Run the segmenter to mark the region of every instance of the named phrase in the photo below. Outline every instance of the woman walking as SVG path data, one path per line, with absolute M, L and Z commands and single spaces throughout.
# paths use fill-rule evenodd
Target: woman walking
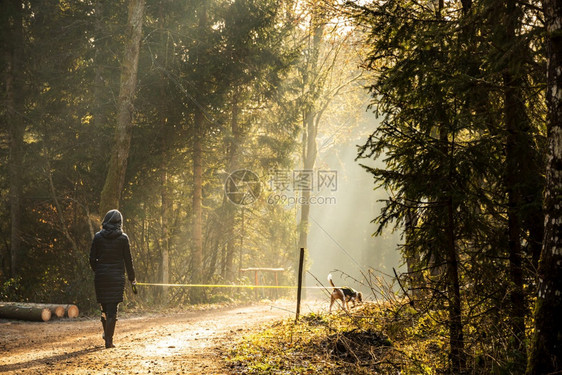
M 94 282 L 97 301 L 101 304 L 101 321 L 103 326 L 105 343 L 106 348 L 113 348 L 113 336 L 117 319 L 117 305 L 123 301 L 123 296 L 125 281 L 125 271 L 134 288 L 136 283 L 128 236 L 122 230 L 122 214 L 117 210 L 110 210 L 104 217 L 101 231 L 95 234 L 90 251 L 90 265 L 95 274 Z

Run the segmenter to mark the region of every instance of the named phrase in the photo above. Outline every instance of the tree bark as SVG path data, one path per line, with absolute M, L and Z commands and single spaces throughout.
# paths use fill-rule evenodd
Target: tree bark
M 9 1 L 4 10 L 6 19 L 4 26 L 4 57 L 6 66 L 4 79 L 5 89 L 5 104 L 9 143 L 9 156 L 8 160 L 10 220 L 11 231 L 10 240 L 10 273 L 13 278 L 18 275 L 22 259 L 21 239 L 22 191 L 23 184 L 21 174 L 23 167 L 24 139 L 25 126 L 24 119 L 23 87 L 24 81 L 22 69 L 23 59 L 23 42 L 22 7 L 21 0 Z
M 447 242 L 446 247 L 447 269 L 447 292 L 449 308 L 450 351 L 451 363 L 451 369 L 454 374 L 459 374 L 463 372 L 465 367 L 464 342 L 463 328 L 461 312 L 460 281 L 459 283 L 458 264 L 454 226 L 454 209 L 452 200 L 450 197 L 447 202 L 447 215 L 448 219 L 447 228 Z
M 508 199 L 508 234 L 509 270 L 510 280 L 509 297 L 510 301 L 509 314 L 511 328 L 515 337 L 514 349 L 519 352 L 524 364 L 526 355 L 525 340 L 525 316 L 527 309 L 523 287 L 522 250 L 522 192 L 521 187 L 527 182 L 521 180 L 530 176 L 525 176 L 522 168 L 527 162 L 533 150 L 528 138 L 530 134 L 530 121 L 526 113 L 526 107 L 521 90 L 523 83 L 518 72 L 513 70 L 513 64 L 508 63 L 503 74 L 504 94 L 504 119 L 507 132 L 506 145 L 506 169 L 505 174 Z M 505 5 L 504 16 L 505 33 L 504 38 L 505 43 L 510 45 L 516 42 L 516 31 L 518 19 L 516 11 L 516 1 L 508 0 Z
M 562 347 L 561 343 L 562 331 L 562 266 L 562 83 L 562 0 L 543 0 L 544 5 L 547 47 L 547 91 L 546 95 L 548 112 L 547 125 L 547 135 L 549 144 L 545 196 L 545 232 L 538 272 L 538 294 L 535 307 L 535 328 L 532 339 L 527 368 L 527 375 L 534 375 L 556 373 L 562 371 Z
M 411 299 L 413 303 L 418 302 L 423 296 L 423 291 L 426 286 L 424 283 L 424 277 L 421 268 L 421 261 L 419 252 L 413 247 L 412 242 L 416 228 L 417 222 L 418 221 L 416 208 L 409 208 L 406 214 L 404 231 L 405 235 L 405 240 L 404 255 L 407 267 L 408 279 L 408 283 L 411 295 Z M 417 203 L 407 201 L 410 204 L 414 205 Z
M 170 280 L 169 262 L 170 240 L 169 218 L 172 210 L 172 201 L 171 201 L 168 183 L 168 170 L 167 166 L 168 160 L 166 156 L 167 154 L 165 150 L 162 162 L 161 173 L 161 214 L 162 242 L 161 246 L 162 276 L 161 282 L 164 284 L 169 284 Z M 168 292 L 168 287 L 164 286 L 162 290 L 162 302 L 167 304 L 169 297 Z
M 76 318 L 79 314 L 79 310 L 77 306 L 72 304 L 59 304 L 37 303 L 11 302 L 0 302 L 0 308 L 6 306 L 13 306 L 21 308 L 29 308 L 48 309 L 51 313 L 51 317 L 55 316 L 59 318 L 66 316 L 70 318 Z
M 303 136 L 303 169 L 305 174 L 312 173 L 315 163 L 317 155 L 317 146 L 316 142 L 318 121 L 315 121 L 317 115 L 312 111 L 307 114 L 304 123 L 304 130 L 305 136 Z M 305 182 L 301 191 L 302 204 L 301 202 L 301 212 L 299 226 L 299 243 L 298 247 L 307 249 L 308 232 L 309 228 L 310 204 L 311 191 Z
M 464 337 L 462 319 L 462 310 L 460 290 L 460 279 L 458 269 L 458 253 L 456 245 L 455 222 L 455 215 L 456 205 L 453 199 L 451 192 L 447 190 L 445 198 L 445 212 L 442 214 L 445 219 L 444 227 L 445 233 L 444 252 L 446 263 L 447 287 L 448 312 L 449 316 L 449 337 L 451 368 L 451 372 L 455 374 L 459 374 L 463 372 L 465 368 Z M 447 161 L 449 172 L 447 185 L 451 188 L 454 186 L 454 153 L 455 139 L 449 140 L 448 126 L 444 125 L 448 120 L 442 119 L 440 135 L 441 146 L 444 154 L 449 156 Z
M 226 225 L 225 232 L 227 237 L 225 263 L 225 280 L 230 281 L 234 281 L 235 276 L 234 265 L 234 259 L 236 251 L 236 240 L 237 236 L 234 235 L 234 231 L 236 216 L 236 208 L 225 199 L 224 201 L 226 212 Z M 238 97 L 239 93 L 235 90 L 232 101 L 232 106 L 231 129 L 232 134 L 228 152 L 229 152 L 228 168 L 229 174 L 240 168 L 239 153 L 239 147 L 242 140 L 242 132 L 239 123 L 239 108 Z
M 65 313 L 65 307 L 60 304 L 46 304 L 36 303 L 4 302 L 0 302 L 0 308 L 7 306 L 12 306 L 24 308 L 35 307 L 33 308 L 49 309 L 51 313 L 51 317 L 56 317 L 60 318 L 64 317 Z
M 104 101 L 106 91 L 107 90 L 105 82 L 105 69 L 106 63 L 104 57 L 104 52 L 108 51 L 107 38 L 105 38 L 105 34 L 106 26 L 104 22 L 105 4 L 103 1 L 96 1 L 95 6 L 95 12 L 94 29 L 95 35 L 94 70 L 94 78 L 93 87 L 94 99 L 93 114 L 95 129 L 103 129 L 106 119 L 107 121 Z
M 311 41 L 309 49 L 310 60 L 308 62 L 303 79 L 303 84 L 308 87 L 309 92 L 305 93 L 305 100 L 303 114 L 302 160 L 304 173 L 312 173 L 317 155 L 317 146 L 316 141 L 319 119 L 319 114 L 315 105 L 317 97 L 317 91 L 315 79 L 317 74 L 319 54 L 320 46 L 324 32 L 324 27 L 317 10 L 313 10 L 311 25 Z M 307 187 L 302 190 L 302 198 L 299 226 L 298 224 L 299 234 L 298 247 L 308 249 L 308 238 L 310 207 L 310 191 Z
M 202 149 L 204 122 L 204 116 L 200 109 L 196 109 L 194 119 L 193 150 L 192 149 L 193 169 L 193 191 L 192 210 L 193 210 L 192 225 L 192 283 L 197 284 L 202 281 L 203 265 L 202 214 Z M 191 294 L 191 299 L 193 303 L 197 303 L 201 301 L 202 297 L 199 288 L 194 288 Z
M 158 107 L 161 129 L 160 133 L 161 141 L 161 218 L 161 283 L 166 284 L 170 284 L 170 255 L 171 243 L 170 225 L 173 208 L 172 194 L 169 179 L 169 168 L 171 157 L 171 147 L 173 128 L 169 121 L 170 106 L 168 104 L 166 92 L 167 78 L 161 71 L 159 87 L 160 95 Z M 166 11 L 164 3 L 160 3 L 158 9 L 159 17 L 158 24 L 161 46 L 166 46 L 165 52 L 160 53 L 155 57 L 157 61 L 165 70 L 169 70 L 168 57 L 168 42 L 169 36 L 165 27 L 165 17 Z M 169 286 L 162 286 L 161 302 L 165 304 L 169 303 Z
M 47 321 L 51 319 L 51 311 L 49 308 L 38 306 L 31 306 L 12 304 L 0 303 L 0 318 L 13 319 L 25 320 L 38 321 Z
M 133 105 L 136 88 L 139 53 L 145 4 L 145 0 L 129 0 L 128 15 L 128 27 L 120 81 L 120 92 L 118 100 L 117 126 L 115 131 L 114 144 L 111 152 L 108 170 L 100 201 L 100 214 L 102 215 L 109 210 L 118 208 L 124 183 L 132 134 L 132 121 L 134 109 Z
M 49 188 L 51 195 L 55 208 L 56 214 L 59 220 L 60 230 L 66 238 L 70 244 L 74 255 L 78 255 L 79 251 L 78 245 L 72 236 L 69 230 L 66 222 L 64 213 L 58 199 L 55 188 L 52 176 L 52 171 L 50 163 L 50 157 L 48 151 L 44 148 L 44 153 L 46 161 L 46 165 L 45 166 L 47 178 L 49 184 Z

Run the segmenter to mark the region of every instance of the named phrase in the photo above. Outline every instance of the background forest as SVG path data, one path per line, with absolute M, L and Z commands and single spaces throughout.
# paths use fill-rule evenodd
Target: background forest
M 359 52 L 359 34 L 328 4 L 299 3 L 292 1 L 87 1 L 7 1 L 2 18 L 3 81 L 1 190 L 4 202 L 0 211 L 2 237 L 0 281 L 2 300 L 73 300 L 84 308 L 94 308 L 92 277 L 87 261 L 91 240 L 107 210 L 117 206 L 125 216 L 125 230 L 131 239 L 138 281 L 158 283 L 235 283 L 254 275 L 240 270 L 249 267 L 283 267 L 279 284 L 294 284 L 299 247 L 306 247 L 309 230 L 307 201 L 318 202 L 312 210 L 332 209 L 332 217 L 361 208 L 362 202 L 344 203 L 357 192 L 345 190 L 347 185 L 372 190 L 372 182 L 355 161 L 357 143 L 367 136 L 375 118 L 366 111 L 368 100 Z M 321 271 L 322 280 L 332 268 L 345 269 L 350 260 L 338 247 L 337 240 L 347 233 L 329 235 L 331 222 L 320 210 L 314 216 L 320 238 L 312 238 L 315 254 L 309 262 Z M 375 227 L 369 227 L 378 195 L 367 198 L 371 207 L 362 214 L 361 224 L 348 219 L 348 226 L 358 229 L 350 247 L 352 260 L 374 259 L 379 266 L 385 262 L 368 241 Z M 247 205 L 233 203 L 225 193 L 225 183 L 231 173 L 244 168 L 258 175 L 262 191 L 257 201 Z M 142 300 L 148 303 L 198 302 L 225 298 L 224 290 L 206 290 L 143 288 Z M 312 191 L 295 189 L 299 171 L 313 171 Z M 317 175 L 324 173 L 331 179 L 321 190 Z M 262 282 L 273 283 L 272 275 L 265 274 Z M 324 261 L 327 253 L 337 262 Z M 395 253 L 392 246 L 385 245 L 389 254 Z M 397 255 L 388 264 L 397 265 Z
M 240 270 L 246 267 L 284 267 L 280 284 L 294 284 L 298 247 L 308 248 L 311 275 L 324 279 L 326 271 L 340 269 L 369 284 L 371 268 L 389 275 L 395 266 L 401 294 L 417 315 L 442 327 L 439 347 L 444 350 L 441 366 L 459 374 L 469 368 L 488 373 L 517 373 L 524 370 L 534 323 L 531 310 L 540 286 L 536 283 L 545 232 L 545 189 L 548 161 L 547 123 L 548 102 L 547 82 L 548 40 L 544 7 L 539 1 L 495 0 L 395 0 L 347 3 L 324 0 L 185 0 L 69 1 L 22 0 L 2 2 L 1 29 L 2 106 L 0 110 L 0 234 L 0 300 L 69 300 L 94 309 L 92 278 L 86 259 L 91 240 L 106 210 L 118 207 L 125 216 L 125 230 L 131 239 L 138 279 L 150 283 L 237 283 L 249 276 Z M 220 290 L 150 288 L 142 291 L 145 302 L 169 304 L 217 301 L 228 297 Z M 250 205 L 233 204 L 225 193 L 225 182 L 233 170 L 251 169 L 262 181 L 260 197 Z M 320 179 L 321 172 L 337 172 L 337 188 Z M 303 188 L 313 175 L 317 184 Z M 375 231 L 383 240 L 369 237 Z

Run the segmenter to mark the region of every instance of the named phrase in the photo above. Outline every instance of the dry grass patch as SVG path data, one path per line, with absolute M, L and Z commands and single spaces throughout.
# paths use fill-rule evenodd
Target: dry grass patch
M 388 305 L 367 303 L 355 309 L 349 314 L 342 312 L 330 315 L 313 313 L 302 316 L 298 324 L 291 320 L 277 322 L 267 327 L 262 331 L 246 336 L 236 344 L 227 356 L 227 361 L 236 373 L 249 374 L 360 374 L 435 374 L 446 365 L 446 349 L 443 345 L 443 338 L 440 334 L 438 325 L 432 324 L 430 319 L 421 320 L 415 317 L 414 312 L 406 306 L 398 304 Z

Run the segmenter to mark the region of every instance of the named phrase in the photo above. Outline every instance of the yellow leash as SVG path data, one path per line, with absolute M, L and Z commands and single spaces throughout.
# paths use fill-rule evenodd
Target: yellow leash
M 221 284 L 177 284 L 155 283 L 151 283 L 137 282 L 136 285 L 149 286 L 154 286 L 177 287 L 197 287 L 220 288 L 248 288 L 252 289 L 256 288 L 277 289 L 295 289 L 299 287 L 295 286 L 282 286 L 260 285 L 243 285 Z M 314 289 L 325 289 L 324 287 L 318 286 L 309 286 L 307 287 L 303 287 L 301 288 Z

